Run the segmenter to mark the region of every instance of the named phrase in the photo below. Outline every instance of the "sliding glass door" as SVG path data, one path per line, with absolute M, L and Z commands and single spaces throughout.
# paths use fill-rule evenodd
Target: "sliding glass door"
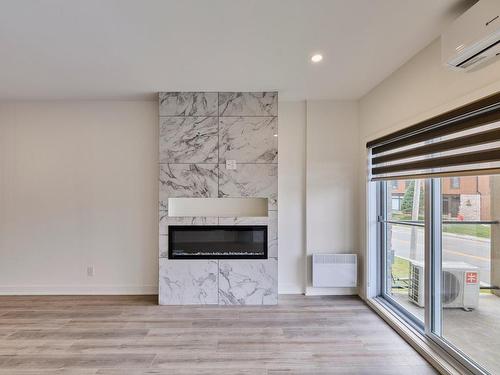
M 500 175 L 470 175 L 438 178 L 395 180 L 380 181 L 378 191 L 379 209 L 378 216 L 381 270 L 381 296 L 394 310 L 455 357 L 474 372 L 500 374 L 500 252 L 500 227 L 496 218 L 500 217 Z
M 500 373 L 500 294 L 498 290 L 500 270 L 498 259 L 500 253 L 499 228 L 496 219 L 500 213 L 500 176 L 473 175 L 438 179 L 441 187 L 442 210 L 440 228 L 441 247 L 431 249 L 439 261 L 439 271 L 441 275 L 439 304 L 434 319 L 437 323 L 434 328 L 433 333 L 444 346 L 456 353 L 462 358 L 492 373 Z M 452 211 L 443 203 L 451 197 L 457 201 L 458 211 Z
M 369 180 L 377 185 L 377 236 L 376 240 L 378 255 L 378 292 L 380 300 L 386 302 L 396 313 L 453 356 L 473 373 L 500 373 L 500 226 L 498 222 L 500 215 L 500 92 L 378 138 L 367 143 L 369 162 Z
M 385 182 L 380 186 L 380 201 L 381 213 L 379 217 L 381 232 L 383 272 L 382 281 L 382 290 L 384 297 L 408 319 L 419 327 L 423 328 L 425 303 L 424 294 L 424 275 L 422 271 L 424 262 L 425 227 L 424 220 L 425 216 L 424 197 L 424 181 L 420 179 L 412 179 L 408 180 L 393 180 Z

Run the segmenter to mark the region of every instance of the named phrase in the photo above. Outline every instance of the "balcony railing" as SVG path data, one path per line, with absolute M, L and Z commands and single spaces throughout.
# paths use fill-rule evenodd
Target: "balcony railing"
M 379 220 L 379 222 L 392 224 L 396 224 L 414 226 L 424 227 L 424 221 L 404 220 L 399 221 L 397 220 Z M 493 221 L 462 221 L 448 220 L 444 220 L 443 219 L 442 224 L 480 224 L 487 225 L 498 224 L 500 221 L 495 220 Z

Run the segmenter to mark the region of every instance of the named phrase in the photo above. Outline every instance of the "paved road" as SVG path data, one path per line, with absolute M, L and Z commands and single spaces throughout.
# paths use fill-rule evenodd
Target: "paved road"
M 476 266 L 480 268 L 480 278 L 482 282 L 490 284 L 490 241 L 485 239 L 476 239 L 472 237 L 443 233 L 443 261 L 458 261 L 467 263 Z M 399 225 L 393 225 L 392 236 L 392 248 L 396 251 L 394 255 L 419 260 L 423 260 L 424 254 L 424 241 L 423 228 L 417 228 L 417 239 L 416 254 L 410 257 L 411 227 Z

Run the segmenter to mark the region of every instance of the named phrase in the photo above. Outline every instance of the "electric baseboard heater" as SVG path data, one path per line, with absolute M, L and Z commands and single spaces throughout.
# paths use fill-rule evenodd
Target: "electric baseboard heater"
M 313 254 L 312 258 L 313 278 L 313 287 L 357 287 L 357 254 Z

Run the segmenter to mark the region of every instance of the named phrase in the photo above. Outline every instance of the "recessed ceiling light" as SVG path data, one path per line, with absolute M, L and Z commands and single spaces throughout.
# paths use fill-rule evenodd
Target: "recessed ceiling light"
M 323 57 L 321 54 L 314 54 L 311 58 L 311 60 L 313 63 L 317 63 L 321 61 L 322 61 Z

